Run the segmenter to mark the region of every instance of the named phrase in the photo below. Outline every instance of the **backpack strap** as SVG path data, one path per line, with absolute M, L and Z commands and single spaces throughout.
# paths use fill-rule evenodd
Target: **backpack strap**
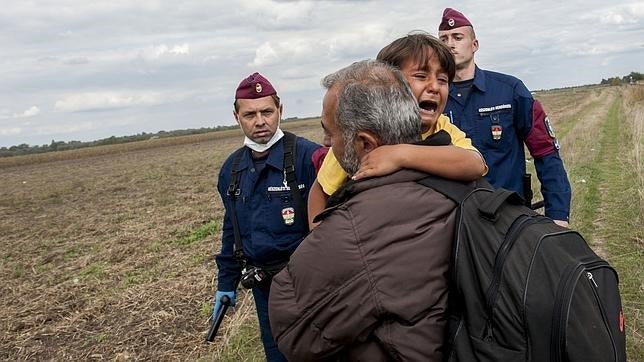
M 483 202 L 479 208 L 479 211 L 484 214 L 484 216 L 491 219 L 495 218 L 497 212 L 499 208 L 506 200 L 512 204 L 523 205 L 524 201 L 520 195 L 513 191 L 508 190 L 501 188 L 494 190 L 492 194 Z
M 238 196 L 240 195 L 240 173 L 238 169 L 241 161 L 241 158 L 244 152 L 244 147 L 242 147 L 235 152 L 231 169 L 231 176 L 230 183 L 227 190 L 227 194 L 231 201 L 232 205 L 231 212 L 230 212 L 233 229 L 234 241 L 233 255 L 238 262 L 243 266 L 246 261 L 241 240 L 239 223 L 237 217 L 235 204 Z
M 308 223 L 307 208 L 298 186 L 296 179 L 295 172 L 296 148 L 296 136 L 292 133 L 288 132 L 284 132 L 284 159 L 283 163 L 284 171 L 284 175 L 291 193 L 296 213 L 299 216 L 305 231 L 308 232 Z
M 453 180 L 449 180 L 444 178 L 433 175 L 426 175 L 428 176 L 416 182 L 431 188 L 442 194 L 456 203 L 460 205 L 470 192 L 474 190 L 478 184 L 475 182 L 471 182 L 465 183 Z

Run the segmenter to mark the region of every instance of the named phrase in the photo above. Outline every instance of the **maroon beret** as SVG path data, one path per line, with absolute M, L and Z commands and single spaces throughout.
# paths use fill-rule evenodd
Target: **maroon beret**
M 448 30 L 465 26 L 473 26 L 470 22 L 463 14 L 456 10 L 451 8 L 446 8 L 443 13 L 442 20 L 439 26 L 439 31 Z
M 277 94 L 277 93 L 273 86 L 267 79 L 257 72 L 256 72 L 242 80 L 236 90 L 235 99 L 255 99 Z

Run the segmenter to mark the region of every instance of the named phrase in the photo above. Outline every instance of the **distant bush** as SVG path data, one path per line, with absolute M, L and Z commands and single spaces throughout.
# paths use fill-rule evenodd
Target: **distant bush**
M 644 80 L 644 74 L 636 72 L 631 72 L 630 74 L 622 77 L 614 77 L 606 79 L 602 79 L 600 84 L 607 85 L 615 86 L 625 84 L 632 84 Z

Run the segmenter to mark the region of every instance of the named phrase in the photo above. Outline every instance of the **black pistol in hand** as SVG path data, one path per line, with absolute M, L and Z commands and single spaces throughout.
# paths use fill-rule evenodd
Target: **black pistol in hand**
M 215 316 L 213 316 L 213 320 L 211 324 L 210 328 L 206 337 L 206 342 L 212 342 L 214 339 L 218 331 L 226 313 L 231 303 L 230 299 L 227 295 L 223 295 L 220 300 L 221 304 L 221 308 L 219 309 L 219 313 Z

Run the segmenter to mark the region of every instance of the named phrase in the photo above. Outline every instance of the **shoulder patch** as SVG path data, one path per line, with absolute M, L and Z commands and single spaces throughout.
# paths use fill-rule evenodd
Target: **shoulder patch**
M 554 130 L 548 116 L 547 115 L 544 119 L 544 122 L 548 133 L 551 138 L 556 138 Z

